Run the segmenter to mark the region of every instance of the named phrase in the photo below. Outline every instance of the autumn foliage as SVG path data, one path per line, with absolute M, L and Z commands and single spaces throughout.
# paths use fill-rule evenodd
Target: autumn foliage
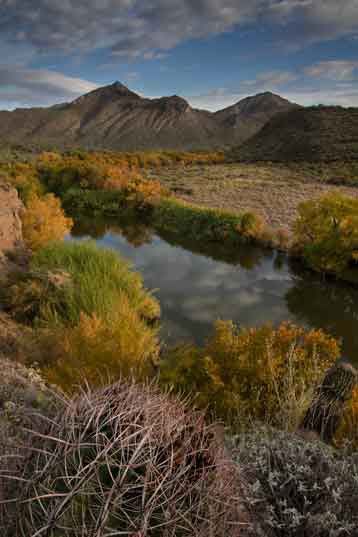
M 37 250 L 52 241 L 61 240 L 70 232 L 73 223 L 71 218 L 66 217 L 62 209 L 59 199 L 52 194 L 48 194 L 43 197 L 32 194 L 28 201 L 26 209 L 22 212 L 23 235 L 25 242 L 30 249 Z
M 335 362 L 339 355 L 339 347 L 336 341 L 319 330 L 306 331 L 302 328 L 287 322 L 275 329 L 267 325 L 260 328 L 245 329 L 239 330 L 232 322 L 218 321 L 215 325 L 214 333 L 203 348 L 191 346 L 176 348 L 162 361 L 161 382 L 181 392 L 194 394 L 196 403 L 199 407 L 208 408 L 215 416 L 230 422 L 251 419 L 277 424 L 277 420 L 287 426 L 296 426 L 295 420 L 303 405 L 309 402 L 308 392 L 322 379 L 327 369 Z
M 51 361 L 44 370 L 45 377 L 52 383 L 62 387 L 65 391 L 70 392 L 77 388 L 85 378 L 91 386 L 98 386 L 121 377 L 133 377 L 140 381 L 151 375 L 159 354 L 159 343 L 152 328 L 148 326 L 129 302 L 124 293 L 117 304 L 116 310 L 110 318 L 105 320 L 94 314 L 89 316 L 81 312 L 79 322 L 73 326 L 64 326 L 44 331 L 41 335 L 42 353 L 51 357 Z
M 302 203 L 298 209 L 299 215 L 294 227 L 294 233 L 297 250 L 302 254 L 309 265 L 316 270 L 337 273 L 344 271 L 358 262 L 358 199 L 344 196 L 338 193 L 332 193 L 320 199 Z

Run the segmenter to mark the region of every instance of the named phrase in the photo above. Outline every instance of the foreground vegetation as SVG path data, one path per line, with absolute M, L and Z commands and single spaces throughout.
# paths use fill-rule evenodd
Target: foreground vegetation
M 358 498 L 356 454 L 358 446 L 358 391 L 348 404 L 342 425 L 336 436 L 334 447 L 307 443 L 294 433 L 327 369 L 340 357 L 339 343 L 321 331 L 307 331 L 289 323 L 246 330 L 239 329 L 230 322 L 218 321 L 205 347 L 189 346 L 168 349 L 161 345 L 158 336 L 159 305 L 127 263 L 111 251 L 97 248 L 92 242 L 59 242 L 70 226 L 57 201 L 46 206 L 47 218 L 40 218 L 26 231 L 36 231 L 36 239 L 26 241 L 33 249 L 26 270 L 10 274 L 3 286 L 1 301 L 9 314 L 28 329 L 23 331 L 28 363 L 38 362 L 47 380 L 76 397 L 69 400 L 58 397 L 53 414 L 27 416 L 27 436 L 14 456 L 5 442 L 5 455 L 0 449 L 0 501 L 0 528 L 6 537 L 48 534 L 66 537 L 87 534 L 102 537 L 118 532 L 146 537 L 191 536 L 235 537 L 244 527 L 246 534 L 297 537 L 310 534 L 334 537 L 344 534 L 354 536 L 358 529 L 355 505 Z M 251 239 L 252 222 L 249 216 L 233 217 L 224 213 L 205 211 L 168 199 L 150 205 L 152 213 L 170 233 L 178 220 L 181 232 L 220 241 L 230 236 Z M 24 224 L 37 214 L 43 198 L 30 194 L 23 217 Z M 227 439 L 222 428 L 209 424 L 219 419 L 226 425 Z M 78 386 L 86 380 L 92 387 L 78 393 Z M 184 403 L 174 393 L 185 395 Z M 120 382 L 103 387 L 120 378 Z
M 18 321 L 32 328 L 31 344 L 47 379 L 69 392 L 73 392 L 85 377 L 93 385 L 100 385 L 106 380 L 134 376 L 141 380 L 155 377 L 161 386 L 175 391 L 180 394 L 195 395 L 193 402 L 197 407 L 208 410 L 213 419 L 221 419 L 236 429 L 240 429 L 253 419 L 294 431 L 310 401 L 314 388 L 340 356 L 339 343 L 321 331 L 307 331 L 287 322 L 275 329 L 269 325 L 250 330 L 238 329 L 233 323 L 221 321 L 215 325 L 212 336 L 203 348 L 192 346 L 182 346 L 172 349 L 160 348 L 158 334 L 159 304 L 143 287 L 142 280 L 114 251 L 97 248 L 92 242 L 52 242 L 32 255 L 28 271 L 10 275 L 2 293 L 4 308 Z M 337 441 L 341 443 L 344 438 L 356 442 L 357 399 L 356 394 Z

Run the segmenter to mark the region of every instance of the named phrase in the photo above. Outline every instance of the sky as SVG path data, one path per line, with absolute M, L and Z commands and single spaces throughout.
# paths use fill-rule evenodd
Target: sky
M 247 96 L 266 91 L 272 91 L 300 104 L 338 104 L 344 106 L 358 106 L 358 0 L 0 0 L 0 109 L 33 106 L 44 106 L 71 101 L 85 93 L 118 80 L 140 94 L 149 97 L 177 94 L 187 99 L 192 106 L 212 110 L 224 108 Z

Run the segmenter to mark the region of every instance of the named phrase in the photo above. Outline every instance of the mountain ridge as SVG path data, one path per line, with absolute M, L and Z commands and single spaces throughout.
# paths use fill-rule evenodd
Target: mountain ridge
M 149 98 L 139 95 L 117 80 L 112 84 L 91 91 L 68 103 L 60 103 L 50 107 L 28 108 L 19 108 L 12 111 L 0 111 L 0 138 L 1 142 L 46 145 L 55 146 L 60 148 L 81 147 L 88 149 L 139 150 L 173 149 L 180 150 L 225 148 L 236 144 L 240 144 L 260 130 L 266 122 L 278 113 L 298 106 L 272 93 L 267 92 L 246 98 L 231 106 L 217 112 L 194 108 L 184 98 L 177 95 Z

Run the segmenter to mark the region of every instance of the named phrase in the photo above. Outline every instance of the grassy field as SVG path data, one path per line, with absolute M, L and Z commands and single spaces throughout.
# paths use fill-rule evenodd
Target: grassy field
M 356 186 L 351 182 L 349 187 L 347 178 L 340 178 L 337 168 L 301 166 L 287 166 L 276 164 L 236 164 L 197 165 L 168 167 L 145 171 L 147 177 L 160 179 L 161 183 L 171 191 L 175 197 L 199 205 L 238 213 L 252 211 L 262 216 L 266 223 L 276 229 L 283 229 L 290 231 L 291 226 L 297 215 L 297 207 L 303 201 L 314 199 L 333 191 L 339 191 L 345 195 L 358 197 L 358 181 Z

